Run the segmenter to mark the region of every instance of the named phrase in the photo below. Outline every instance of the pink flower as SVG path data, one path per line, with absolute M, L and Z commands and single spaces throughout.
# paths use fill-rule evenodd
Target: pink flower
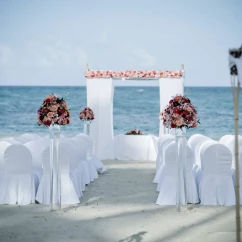
M 47 116 L 48 118 L 52 118 L 54 115 L 54 113 L 52 112 L 48 112 Z
M 53 106 L 49 106 L 51 107 L 49 108 L 52 112 L 56 112 L 58 110 L 58 106 L 56 105 L 51 105 Z

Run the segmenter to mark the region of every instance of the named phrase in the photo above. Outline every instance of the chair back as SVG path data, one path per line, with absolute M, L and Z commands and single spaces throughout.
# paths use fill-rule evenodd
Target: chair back
M 62 141 L 61 139 L 60 145 L 60 149 L 67 149 L 69 151 L 70 155 L 70 170 L 72 171 L 78 168 L 79 163 L 78 148 L 76 143 L 69 139 L 63 139 Z
M 204 176 L 214 176 L 218 177 L 223 176 L 230 176 L 231 178 L 231 172 L 232 154 L 228 147 L 216 141 L 206 141 L 201 148 L 201 150 L 200 155 L 202 168 Z
M 230 150 L 232 154 L 232 168 L 235 168 L 235 136 L 230 136 L 232 137 L 227 138 L 226 142 L 224 142 L 224 146 L 225 144 Z M 240 135 L 238 138 L 238 145 L 239 151 L 238 149 L 239 155 L 239 164 L 241 170 L 242 168 L 242 154 L 241 156 L 242 152 L 242 138 Z
M 176 145 L 175 141 L 173 141 L 169 143 L 164 150 L 164 161 L 166 169 L 166 175 L 171 176 L 176 176 L 177 166 L 177 152 Z
M 46 140 L 39 139 L 35 141 L 35 140 L 30 141 L 24 144 L 30 151 L 32 155 L 32 158 L 33 168 L 42 169 L 42 154 L 46 147 L 47 148 L 49 146 L 49 142 L 44 141 Z
M 4 153 L 5 172 L 7 173 L 22 174 L 28 174 L 31 172 L 32 166 L 32 157 L 31 153 L 28 149 L 28 148 L 21 144 L 13 144 L 6 149 Z
M 88 142 L 86 140 L 82 139 L 79 137 L 74 137 L 70 139 L 71 141 L 75 143 L 78 151 L 79 159 L 82 160 L 86 160 L 87 156 L 88 146 Z
M 4 153 L 6 149 L 10 146 L 11 146 L 11 143 L 10 143 L 6 141 L 0 141 L 0 170 L 3 170 L 4 168 Z
M 195 162 L 198 167 L 201 167 L 200 152 L 202 146 L 204 142 L 209 141 L 207 140 L 212 140 L 212 139 L 206 136 L 199 134 L 195 134 L 193 135 L 189 138 L 187 143 L 190 148 L 191 148 L 195 155 Z
M 23 134 L 15 138 L 15 140 L 16 140 L 23 144 L 29 141 L 34 140 L 36 139 L 34 135 L 29 133 L 24 133 L 26 134 Z

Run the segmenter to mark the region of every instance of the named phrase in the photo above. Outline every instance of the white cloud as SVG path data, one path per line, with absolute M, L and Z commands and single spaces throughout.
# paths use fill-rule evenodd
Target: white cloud
M 157 61 L 156 57 L 150 54 L 145 50 L 141 48 L 137 48 L 132 51 L 129 52 L 125 57 L 125 58 L 127 62 L 131 69 L 132 68 L 136 68 L 134 69 L 141 68 L 151 68 L 155 66 L 157 62 Z
M 24 55 L 22 63 L 24 63 L 24 65 L 31 66 L 45 67 L 62 66 L 68 67 L 69 66 L 77 66 L 82 65 L 84 66 L 87 61 L 87 55 L 82 49 L 80 46 L 73 46 L 59 42 L 58 43 L 50 45 L 41 45 L 38 43 L 30 43 L 25 50 L 25 55 Z
M 138 62 L 140 66 L 148 67 L 152 67 L 155 66 L 157 60 L 156 59 L 156 58 L 143 49 L 139 48 L 134 51 L 134 55 L 137 59 L 137 63 Z
M 0 45 L 0 65 L 3 66 L 10 66 L 14 64 L 14 59 L 13 52 L 9 46 L 4 45 Z

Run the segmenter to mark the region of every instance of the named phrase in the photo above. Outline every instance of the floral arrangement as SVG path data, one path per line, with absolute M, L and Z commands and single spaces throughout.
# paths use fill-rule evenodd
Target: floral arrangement
M 65 125 L 70 123 L 70 113 L 68 107 L 64 98 L 61 98 L 54 94 L 47 96 L 43 101 L 43 102 L 38 111 L 37 120 L 38 118 L 38 125 L 50 126 L 52 123 L 60 125 Z
M 144 134 L 141 130 L 137 129 L 132 129 L 134 130 L 130 130 L 130 131 L 125 134 L 127 135 L 144 135 Z
M 94 120 L 94 114 L 91 108 L 87 107 L 85 107 L 81 110 L 80 115 L 80 120 L 90 121 Z
M 154 70 L 150 71 L 140 70 L 142 71 L 134 70 L 114 71 L 102 70 L 87 70 L 85 73 L 85 77 L 88 78 L 134 78 L 148 78 L 146 79 L 155 78 L 178 78 L 183 76 L 183 72 L 181 71 L 158 71 Z
M 183 96 L 179 94 L 178 94 L 169 101 L 169 105 L 160 113 L 160 117 L 163 122 L 164 126 L 168 128 L 180 128 L 180 129 L 184 127 L 188 129 L 197 127 L 200 123 L 197 119 L 197 112 L 195 108 L 191 103 L 190 99 L 189 99 L 185 96 Z

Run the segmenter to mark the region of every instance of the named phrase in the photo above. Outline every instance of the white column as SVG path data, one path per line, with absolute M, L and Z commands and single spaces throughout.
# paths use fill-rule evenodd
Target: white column
M 113 94 L 114 88 L 112 79 L 106 79 L 99 78 L 95 79 L 86 79 L 87 91 L 87 106 L 93 110 L 95 117 L 93 121 L 90 126 L 90 135 L 93 141 L 93 153 L 100 159 L 113 159 L 113 99 Z
M 180 78 L 163 78 L 159 79 L 160 91 L 160 111 L 163 111 L 165 107 L 169 104 L 170 99 L 177 94 L 185 95 L 184 94 L 184 77 Z M 160 121 L 160 125 L 159 136 L 161 136 L 168 132 L 167 131 L 165 127 L 163 125 L 162 121 Z

